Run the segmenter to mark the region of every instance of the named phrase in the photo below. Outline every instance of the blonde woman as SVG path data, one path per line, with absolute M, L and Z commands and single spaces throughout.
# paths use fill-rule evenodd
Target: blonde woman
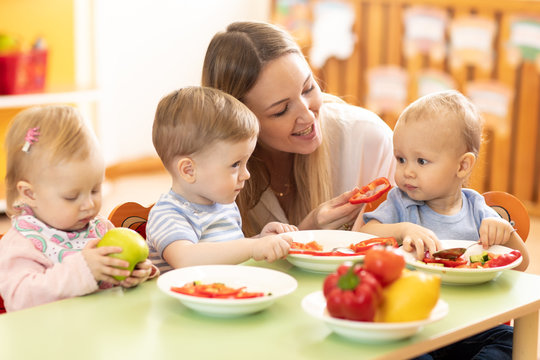
M 358 191 L 355 187 L 366 184 L 381 176 L 392 178 L 394 166 L 391 129 L 374 113 L 347 104 L 334 97 L 322 93 L 300 49 L 288 33 L 271 24 L 256 22 L 231 23 L 224 32 L 216 34 L 209 44 L 203 66 L 202 84 L 220 89 L 239 99 L 256 115 L 260 125 L 260 132 L 255 150 L 248 163 L 251 178 L 237 200 L 244 222 L 244 232 L 252 235 L 258 233 L 267 222 L 276 221 L 297 225 L 299 229 L 331 229 L 348 228 L 356 219 L 362 207 L 349 204 L 348 199 Z

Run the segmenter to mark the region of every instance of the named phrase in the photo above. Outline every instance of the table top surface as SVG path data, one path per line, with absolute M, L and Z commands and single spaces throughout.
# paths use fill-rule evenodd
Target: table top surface
M 540 308 L 540 276 L 508 270 L 495 280 L 484 284 L 463 286 L 442 285 L 440 297 L 449 304 L 449 314 L 441 320 L 428 325 L 411 338 L 382 344 L 368 344 L 352 341 L 335 334 L 321 321 L 306 314 L 301 307 L 301 301 L 306 295 L 321 289 L 325 275 L 312 273 L 294 267 L 284 260 L 271 264 L 249 261 L 246 266 L 260 266 L 285 272 L 298 279 L 298 288 L 291 294 L 277 300 L 270 308 L 255 314 L 232 318 L 218 318 L 200 314 L 186 307 L 177 300 L 164 294 L 157 288 L 156 280 L 151 280 L 133 289 L 116 288 L 85 296 L 56 302 L 0 316 L 0 359 L 31 359 L 35 358 L 58 359 L 74 358 L 79 359 L 141 359 L 145 358 L 166 359 L 204 359 L 213 357 L 220 359 L 330 359 L 395 359 L 411 357 L 471 335 L 511 319 L 523 316 Z

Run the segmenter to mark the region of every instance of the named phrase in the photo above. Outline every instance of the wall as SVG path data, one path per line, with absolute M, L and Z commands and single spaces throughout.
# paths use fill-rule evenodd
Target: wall
M 200 84 L 201 71 L 206 47 L 214 34 L 225 29 L 230 22 L 238 20 L 269 20 L 270 1 L 234 0 L 225 1 L 215 0 L 162 0 L 158 1 L 146 0 L 94 0 L 96 71 L 97 83 L 101 93 L 98 112 L 99 126 L 107 163 L 112 164 L 155 154 L 151 139 L 151 128 L 156 107 L 161 97 L 173 90 L 183 86 Z
M 18 38 L 28 48 L 37 37 L 45 38 L 49 50 L 47 73 L 47 85 L 59 86 L 72 85 L 75 77 L 74 52 L 74 43 L 73 0 L 0 0 L 0 33 L 5 33 Z M 17 108 L 0 109 L 0 139 L 2 139 L 2 146 L 0 150 L 0 204 L 4 194 L 5 159 L 3 145 L 8 123 L 21 109 Z
M 427 78 L 433 84 L 437 82 L 445 87 L 458 89 L 475 100 L 475 93 L 483 93 L 481 110 L 485 120 L 485 140 L 469 186 L 481 192 L 496 190 L 509 192 L 525 202 L 531 214 L 540 214 L 540 52 L 540 1 L 516 0 L 478 0 L 473 2 L 466 0 L 349 0 L 344 2 L 354 11 L 355 21 L 352 28 L 356 40 L 352 54 L 346 58 L 330 57 L 321 68 L 314 68 L 315 73 L 325 91 L 341 96 L 351 102 L 376 112 L 392 127 L 403 108 L 421 94 L 422 81 Z M 406 17 L 410 10 L 429 9 L 431 25 L 438 16 L 444 19 L 440 42 L 434 42 L 434 28 L 407 31 Z M 457 41 L 452 35 L 452 28 L 461 21 L 462 36 Z M 309 1 L 309 7 L 326 2 L 322 1 Z M 431 43 L 430 51 L 421 51 L 424 46 Z M 411 41 L 411 34 L 415 35 L 415 42 Z M 516 23 L 521 22 L 518 33 Z

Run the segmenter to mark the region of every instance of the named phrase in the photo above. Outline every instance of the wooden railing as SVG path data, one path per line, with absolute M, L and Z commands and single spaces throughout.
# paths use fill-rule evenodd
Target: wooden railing
M 392 128 L 400 112 L 406 105 L 422 94 L 422 78 L 436 74 L 448 87 L 456 89 L 471 97 L 476 93 L 485 94 L 486 87 L 496 100 L 482 109 L 486 122 L 483 148 L 469 186 L 479 191 L 500 190 L 512 193 L 526 203 L 531 214 L 540 215 L 540 57 L 526 59 L 511 43 L 516 40 L 515 19 L 524 16 L 540 23 L 540 1 L 509 0 L 365 0 L 350 0 L 345 2 L 355 14 L 354 30 L 356 41 L 351 57 L 341 60 L 331 56 L 321 68 L 313 68 L 324 91 L 340 96 L 351 103 L 363 106 L 378 113 Z M 433 11 L 444 20 L 444 44 L 427 51 L 420 50 L 410 43 L 414 38 L 408 31 L 405 20 L 412 10 L 420 7 Z M 490 42 L 478 47 L 481 51 L 491 53 L 491 58 L 455 61 L 459 56 L 451 52 L 452 30 L 460 20 L 472 16 L 486 24 L 481 33 Z M 380 70 L 389 72 L 396 83 L 388 86 L 397 87 L 403 80 L 405 97 L 401 103 L 393 98 L 393 107 L 386 108 L 384 100 L 377 102 L 377 94 L 385 88 L 385 83 L 376 85 L 370 76 L 381 76 Z M 526 25 L 519 34 L 532 37 L 532 42 L 540 43 L 540 32 L 525 32 L 529 29 Z M 298 39 L 306 46 L 305 51 L 309 58 L 310 38 Z M 321 1 L 309 0 L 309 6 L 312 10 Z M 461 42 L 471 40 L 462 37 Z M 400 92 L 395 87 L 394 95 Z M 468 53 L 469 58 L 477 55 Z

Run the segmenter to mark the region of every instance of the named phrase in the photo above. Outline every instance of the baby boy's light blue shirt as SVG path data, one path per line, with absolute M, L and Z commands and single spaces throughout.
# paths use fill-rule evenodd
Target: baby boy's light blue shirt
M 440 240 L 468 240 L 479 241 L 479 230 L 482 220 L 487 217 L 498 217 L 499 215 L 490 207 L 486 204 L 483 196 L 477 192 L 471 189 L 462 189 L 462 195 L 463 203 L 461 211 L 454 215 L 442 215 L 437 213 L 428 206 L 422 201 L 416 201 L 411 199 L 402 191 L 395 186 L 389 193 L 386 201 L 382 203 L 379 207 L 372 212 L 365 213 L 363 218 L 366 223 L 373 218 L 384 224 L 403 222 L 409 222 L 420 225 L 433 231 Z

